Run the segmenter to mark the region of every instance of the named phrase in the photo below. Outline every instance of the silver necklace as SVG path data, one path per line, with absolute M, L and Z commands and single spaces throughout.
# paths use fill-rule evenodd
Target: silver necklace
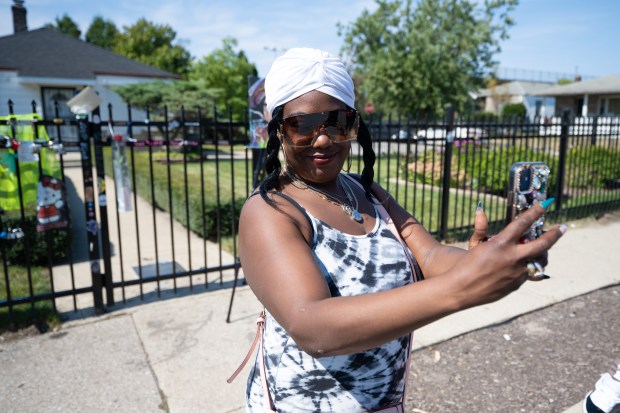
M 345 213 L 353 220 L 359 223 L 363 223 L 363 218 L 358 209 L 358 202 L 350 187 L 341 176 L 343 175 L 338 175 L 338 187 L 344 192 L 346 200 L 342 197 L 322 190 L 302 181 L 293 173 L 287 170 L 286 173 L 294 186 L 300 189 L 309 189 L 325 200 L 333 204 L 340 206 Z
M 358 208 L 359 206 L 357 198 L 355 197 L 351 188 L 349 184 L 343 176 L 339 174 L 338 177 L 338 182 L 343 190 L 347 198 L 349 205 L 351 209 L 350 213 L 346 211 L 350 216 L 351 218 L 360 223 L 363 222 L 363 216 L 359 213 Z

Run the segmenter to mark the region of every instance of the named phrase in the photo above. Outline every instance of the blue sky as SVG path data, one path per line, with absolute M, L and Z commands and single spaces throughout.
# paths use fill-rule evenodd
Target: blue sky
M 309 1 L 275 0 L 260 1 L 254 0 L 97 0 L 25 0 L 29 29 L 37 28 L 66 13 L 76 21 L 84 34 L 96 14 L 113 21 L 119 27 L 130 25 L 141 17 L 153 22 L 170 25 L 177 33 L 178 40 L 196 57 L 204 56 L 220 46 L 222 37 L 231 36 L 237 39 L 240 47 L 257 67 L 260 75 L 265 75 L 273 59 L 287 48 L 299 46 L 317 47 L 335 53 L 339 51 L 342 41 L 337 32 L 337 23 L 349 24 L 366 8 L 374 10 L 374 0 L 317 0 Z M 620 4 L 618 0 L 522 0 L 513 14 L 516 24 L 509 30 L 510 38 L 502 43 L 502 51 L 497 57 L 501 67 L 525 71 L 557 72 L 569 75 L 602 76 L 620 73 L 620 55 L 618 51 Z M 12 34 L 11 0 L 0 0 L 0 36 Z

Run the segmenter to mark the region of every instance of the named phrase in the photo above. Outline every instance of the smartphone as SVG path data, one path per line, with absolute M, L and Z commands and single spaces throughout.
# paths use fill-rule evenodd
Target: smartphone
M 518 215 L 526 211 L 534 205 L 547 199 L 547 194 L 550 171 L 550 168 L 543 162 L 518 162 L 511 165 L 509 176 L 508 201 L 506 219 L 507 224 L 514 220 Z M 520 241 L 526 243 L 539 237 L 543 234 L 544 214 L 526 231 Z

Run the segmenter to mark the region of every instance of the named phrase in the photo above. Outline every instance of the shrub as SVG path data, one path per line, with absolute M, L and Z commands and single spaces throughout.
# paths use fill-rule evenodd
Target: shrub
M 472 121 L 486 123 L 495 123 L 499 121 L 499 117 L 495 113 L 489 112 L 477 112 L 472 115 L 471 114 L 470 120 Z
M 8 261 L 13 264 L 17 263 L 26 264 L 26 241 L 28 242 L 31 264 L 36 265 L 47 265 L 48 261 L 48 242 L 49 244 L 49 254 L 53 263 L 57 263 L 67 257 L 68 248 L 70 248 L 71 238 L 69 228 L 50 229 L 46 231 L 40 232 L 36 230 L 36 216 L 26 218 L 23 223 L 16 219 L 4 219 L 2 224 L 4 228 L 14 228 L 19 227 L 23 230 L 25 237 L 14 240 L 0 240 L 5 246 Z
M 231 191 L 231 181 L 229 163 L 222 163 L 218 172 L 216 172 L 214 162 L 204 161 L 204 190 L 197 170 L 188 170 L 187 190 L 181 162 L 170 164 L 170 185 L 168 175 L 168 168 L 165 152 L 161 151 L 153 155 L 153 178 L 151 183 L 151 177 L 148 153 L 144 151 L 134 151 L 135 181 L 137 194 L 160 209 L 169 212 L 172 203 L 172 216 L 187 228 L 188 224 L 186 204 L 189 208 L 189 228 L 194 232 L 204 238 L 215 240 L 218 235 L 223 236 L 232 235 L 233 218 L 236 229 L 240 211 L 246 198 L 245 190 L 238 186 L 234 197 Z M 104 153 L 106 161 L 106 174 L 113 175 L 109 153 L 107 149 Z M 220 192 L 215 188 L 217 173 L 220 177 Z M 170 158 L 179 161 L 183 158 L 177 153 L 171 154 Z M 128 167 L 132 168 L 131 155 L 128 148 Z M 188 162 L 188 165 L 198 165 L 198 162 Z M 242 174 L 237 179 L 246 180 Z M 153 188 L 153 195 L 151 191 L 151 184 Z
M 502 110 L 502 118 L 522 118 L 526 116 L 527 111 L 525 105 L 522 103 L 515 103 L 513 104 L 507 104 Z
M 557 170 L 558 158 L 546 156 L 543 160 L 543 155 L 540 151 L 519 147 L 494 148 L 490 149 L 484 146 L 478 141 L 470 141 L 454 148 L 452 157 L 450 187 L 455 187 L 478 190 L 492 194 L 506 197 L 507 191 L 510 166 L 515 162 L 529 160 L 546 162 L 550 167 L 552 171 Z M 418 159 L 408 167 L 414 181 L 437 186 L 442 186 L 443 160 L 444 154 L 431 150 L 427 150 L 419 155 Z M 549 191 L 555 191 L 557 184 L 557 174 L 552 174 Z
M 575 147 L 568 150 L 567 156 L 566 181 L 570 187 L 584 189 L 605 188 L 605 181 L 609 179 L 619 178 L 620 174 L 620 150 L 612 148 L 598 147 L 591 147 L 585 148 L 579 147 Z

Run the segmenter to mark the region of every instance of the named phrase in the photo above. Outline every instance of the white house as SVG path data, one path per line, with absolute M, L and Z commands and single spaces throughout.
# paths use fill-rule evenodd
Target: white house
M 179 76 L 130 59 L 94 45 L 66 35 L 49 28 L 44 28 L 28 31 L 26 21 L 26 10 L 20 1 L 12 5 L 14 28 L 14 34 L 0 38 L 0 117 L 8 114 L 8 100 L 12 101 L 14 114 L 32 113 L 32 101 L 36 103 L 36 112 L 45 118 L 50 119 L 55 117 L 55 106 L 54 102 L 58 102 L 59 118 L 69 119 L 74 117 L 65 103 L 87 85 L 96 90 L 102 100 L 101 109 L 103 119 L 107 118 L 107 105 L 112 103 L 114 119 L 126 119 L 127 109 L 121 98 L 109 87 L 134 83 L 176 79 Z
M 539 93 L 547 99 L 554 99 L 556 103 L 555 116 L 561 116 L 563 111 L 568 110 L 570 114 L 580 116 L 594 116 L 598 115 L 607 116 L 620 116 L 620 75 L 609 76 L 576 82 L 570 84 L 554 86 L 543 89 Z

